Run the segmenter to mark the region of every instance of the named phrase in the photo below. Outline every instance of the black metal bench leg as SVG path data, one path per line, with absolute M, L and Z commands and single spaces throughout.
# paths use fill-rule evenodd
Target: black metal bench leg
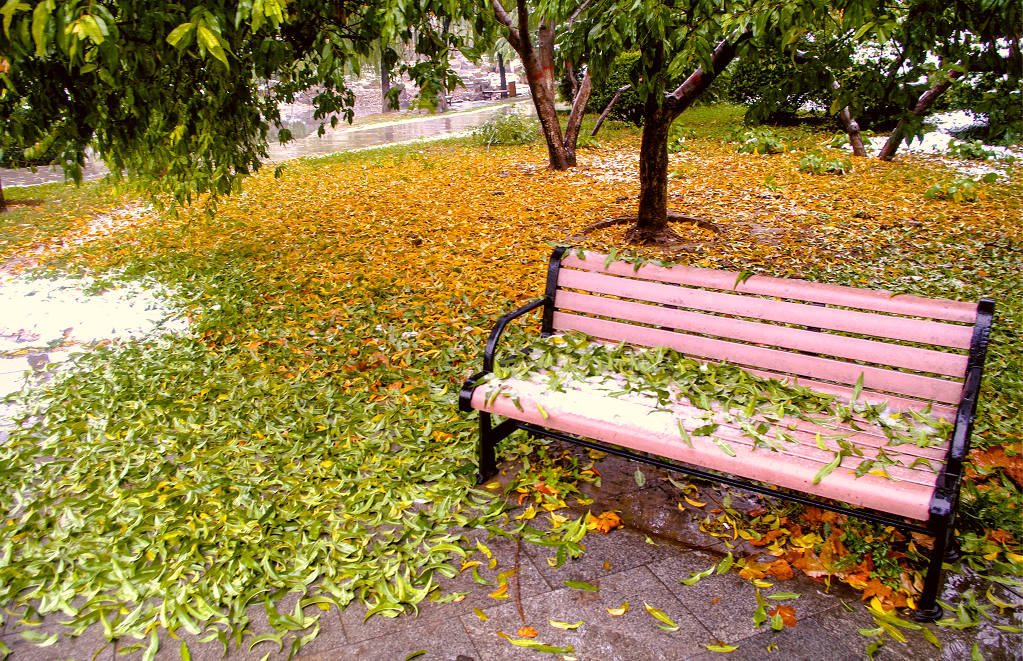
M 943 610 L 936 602 L 942 583 L 942 565 L 946 560 L 948 551 L 958 551 L 957 545 L 952 541 L 953 529 L 953 522 L 950 517 L 936 535 L 922 593 L 913 618 L 918 622 L 932 622 L 943 616 Z
M 481 411 L 479 421 L 480 429 L 478 445 L 478 462 L 477 484 L 481 485 L 495 475 L 497 471 L 495 451 L 497 443 L 519 428 L 517 422 L 512 419 L 507 419 L 493 427 L 491 414 Z
M 481 485 L 496 474 L 496 463 L 495 450 L 496 442 L 492 425 L 491 414 L 480 411 L 479 417 L 479 435 L 477 452 L 478 458 L 478 471 L 476 477 L 477 484 Z

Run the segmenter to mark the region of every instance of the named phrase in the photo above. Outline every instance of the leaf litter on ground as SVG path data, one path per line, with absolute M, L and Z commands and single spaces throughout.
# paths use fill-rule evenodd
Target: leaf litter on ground
M 177 219 L 149 216 L 116 236 L 95 239 L 63 254 L 58 240 L 48 243 L 52 267 L 157 279 L 178 293 L 192 323 L 192 335 L 103 347 L 82 358 L 83 373 L 59 376 L 23 400 L 24 414 L 0 454 L 0 496 L 6 525 L 0 527 L 0 545 L 14 550 L 0 572 L 0 601 L 26 622 L 61 611 L 75 632 L 105 622 L 108 636 L 155 636 L 156 628 L 205 630 L 225 647 L 241 645 L 253 605 L 264 609 L 277 633 L 294 645 L 321 608 L 363 603 L 380 615 L 394 615 L 440 593 L 439 584 L 478 550 L 461 535 L 465 527 L 499 528 L 504 504 L 472 486 L 474 423 L 451 412 L 461 378 L 478 367 L 483 341 L 495 316 L 541 290 L 548 241 L 560 241 L 591 222 L 630 212 L 637 183 L 613 164 L 637 145 L 629 136 L 601 154 L 580 154 L 583 167 L 569 174 L 546 171 L 539 146 L 488 152 L 455 144 L 428 148 L 398 148 L 295 163 L 281 180 L 258 174 L 211 219 L 186 208 Z M 967 300 L 994 294 L 1008 319 L 1019 314 L 1020 254 L 1018 182 L 991 185 L 991 195 L 969 206 L 922 198 L 929 165 L 864 162 L 853 175 L 826 181 L 796 173 L 792 154 L 752 160 L 707 138 L 672 161 L 685 172 L 671 182 L 678 211 L 713 218 L 727 229 L 726 241 L 679 226 L 701 250 L 691 254 L 644 251 L 651 258 L 671 257 L 692 265 L 796 277 Z M 1023 379 L 1011 369 L 1023 342 L 996 323 L 987 374 L 999 374 L 999 389 L 985 388 L 976 433 L 979 448 L 1017 441 Z M 971 477 L 976 488 L 964 492 L 964 525 L 1009 529 L 1019 491 L 990 472 Z M 559 535 L 522 527 L 524 539 L 557 544 L 557 562 L 578 552 L 581 518 Z M 1003 573 L 1020 547 L 1015 537 L 992 548 L 978 535 L 973 557 Z M 591 233 L 585 247 L 610 254 L 621 247 L 620 227 Z M 299 595 L 297 612 L 281 613 L 275 607 L 290 593 Z M 769 193 L 758 194 L 765 180 L 776 182 Z M 534 452 L 503 447 L 504 456 Z

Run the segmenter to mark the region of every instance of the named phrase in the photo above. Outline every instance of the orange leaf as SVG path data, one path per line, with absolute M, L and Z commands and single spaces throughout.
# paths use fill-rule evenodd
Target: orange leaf
M 595 517 L 591 514 L 587 520 L 587 529 L 605 534 L 622 525 L 622 520 L 614 511 L 607 511 Z
M 795 611 L 792 606 L 782 605 L 767 612 L 772 617 L 776 614 L 780 614 L 785 627 L 794 627 L 797 625 L 797 621 L 795 617 Z
M 768 575 L 769 574 L 778 580 L 788 580 L 794 578 L 794 573 L 792 568 L 786 560 L 782 559 L 771 563 L 767 571 Z
M 523 626 L 517 631 L 517 635 L 521 637 L 528 638 L 534 638 L 538 635 L 538 631 L 534 628 L 530 626 Z

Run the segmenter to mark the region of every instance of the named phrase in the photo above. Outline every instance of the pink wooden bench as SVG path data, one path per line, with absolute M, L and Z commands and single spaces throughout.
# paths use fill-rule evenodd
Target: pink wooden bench
M 485 347 L 484 371 L 467 380 L 459 397 L 462 411 L 480 411 L 479 481 L 496 473 L 494 447 L 516 429 L 585 446 L 725 484 L 935 536 L 936 542 L 915 617 L 930 621 L 942 615 L 937 603 L 942 560 L 957 553 L 952 537 L 964 459 L 967 454 L 994 306 L 988 298 L 976 304 L 762 276 L 743 278 L 735 272 L 608 260 L 605 255 L 558 248 L 550 259 L 545 297 L 500 318 Z M 647 398 L 613 396 L 585 381 L 552 388 L 542 379 L 509 376 L 495 379 L 495 351 L 508 322 L 542 308 L 542 337 L 579 332 L 598 341 L 644 347 L 665 347 L 704 362 L 733 364 L 752 374 L 810 388 L 845 402 L 887 403 L 886 412 L 947 420 L 951 433 L 928 444 L 904 443 L 892 446 L 883 430 L 853 419 L 843 430 L 844 440 L 810 420 L 789 416 L 771 421 L 772 431 L 783 432 L 786 441 L 773 449 L 759 446 L 717 402 L 710 413 L 679 396 L 667 409 L 672 415 L 652 415 L 659 407 Z M 869 459 L 883 453 L 886 471 L 854 471 L 854 460 L 824 472 L 845 440 Z M 714 425 L 714 435 L 695 435 L 698 425 Z M 494 426 L 493 415 L 505 418 Z

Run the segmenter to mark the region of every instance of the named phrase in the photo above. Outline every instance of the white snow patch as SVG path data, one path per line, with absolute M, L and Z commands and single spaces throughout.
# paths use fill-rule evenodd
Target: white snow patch
M 987 122 L 984 116 L 961 110 L 930 116 L 927 121 L 937 126 L 939 130 L 926 133 L 922 139 L 913 138 L 909 145 L 901 141 L 897 154 L 905 153 L 931 155 L 943 157 L 941 160 L 967 176 L 982 175 L 992 172 L 999 173 L 1003 172 L 1010 159 L 1023 159 L 1023 149 L 988 145 L 983 147 L 994 155 L 986 161 L 964 160 L 946 156 L 951 142 L 955 139 L 950 133 L 978 126 L 982 126 Z M 864 142 L 864 146 L 869 154 L 876 155 L 888 140 L 888 136 L 876 136 Z
M 168 292 L 155 282 L 144 281 L 122 284 L 95 294 L 86 291 L 97 287 L 97 281 L 91 278 L 70 278 L 34 279 L 8 275 L 0 277 L 0 308 L 6 311 L 0 321 L 0 352 L 32 347 L 42 347 L 63 344 L 85 344 L 108 340 L 142 338 L 159 329 L 163 332 L 182 332 L 188 329 L 187 321 L 167 304 Z

